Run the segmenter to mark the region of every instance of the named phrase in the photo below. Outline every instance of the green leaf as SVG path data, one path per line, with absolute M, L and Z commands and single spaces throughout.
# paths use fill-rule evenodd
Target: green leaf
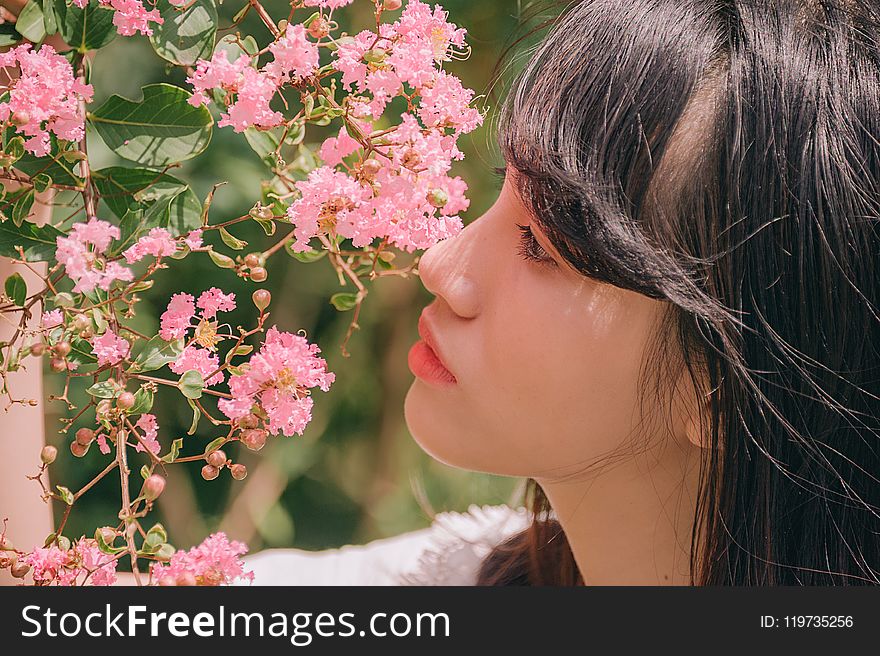
M 233 259 L 227 256 L 216 252 L 212 250 L 208 251 L 209 256 L 216 266 L 223 268 L 235 268 L 235 263 Z
M 153 555 L 154 559 L 160 561 L 169 561 L 176 551 L 176 549 L 170 544 L 167 543 L 160 546 L 158 550 Z
M 157 170 L 142 168 L 115 166 L 92 171 L 92 178 L 102 199 L 119 219 L 130 209 L 144 207 L 148 204 L 156 201 L 175 197 L 188 187 L 186 182 Z
M 120 391 L 120 386 L 115 380 L 109 379 L 97 383 L 93 385 L 86 390 L 88 394 L 94 397 L 104 399 L 111 399 L 116 397 Z
M 173 440 L 170 451 L 166 455 L 161 458 L 162 461 L 168 463 L 173 463 L 178 456 L 183 444 L 183 439 L 180 438 Z
M 21 42 L 22 38 L 19 32 L 15 28 L 15 24 L 10 22 L 6 22 L 0 25 L 0 47 L 11 46 L 15 45 Z
M 58 490 L 60 495 L 62 499 L 67 505 L 72 506 L 74 502 L 74 495 L 66 486 L 56 485 L 56 489 Z
M 156 370 L 175 360 L 182 353 L 184 345 L 184 340 L 180 339 L 169 342 L 164 340 L 157 335 L 148 340 L 135 360 L 129 368 L 128 372 L 146 372 Z
M 239 239 L 234 236 L 227 230 L 221 227 L 219 230 L 222 241 L 231 248 L 235 250 L 243 250 L 248 244 L 248 242 Z
M 287 241 L 285 244 L 285 251 L 292 257 L 301 262 L 308 263 L 319 260 L 326 256 L 328 251 L 326 249 L 314 250 L 316 249 L 300 252 L 294 251 L 292 247 L 292 241 Z
M 201 415 L 201 413 L 197 405 L 191 400 L 187 398 L 187 400 L 193 411 L 193 417 L 190 428 L 187 432 L 188 435 L 192 435 L 196 432 Z
M 150 476 L 150 471 L 148 466 L 147 465 L 143 465 L 140 470 L 140 474 L 144 481 Z
M 162 25 L 152 25 L 153 34 L 150 38 L 151 45 L 160 57 L 178 65 L 194 65 L 199 58 L 210 59 L 214 47 L 218 17 L 214 0 L 196 0 L 183 11 L 172 5 L 166 0 L 159 0 L 155 5 L 164 21 Z
M 46 173 L 39 173 L 31 179 L 34 191 L 42 193 L 48 189 L 52 184 L 52 179 L 50 175 Z
M 6 295 L 9 298 L 19 307 L 23 307 L 27 296 L 27 286 L 23 277 L 18 273 L 14 273 L 6 279 L 4 287 Z
M 19 258 L 17 247 L 22 247 L 26 258 L 29 262 L 53 260 L 56 249 L 56 238 L 65 234 L 50 225 L 38 226 L 28 221 L 17 227 L 12 221 L 2 221 L 0 225 L 0 256 Z
M 278 129 L 272 130 L 261 130 L 251 127 L 244 131 L 245 138 L 252 149 L 263 161 L 267 166 L 271 168 L 277 165 L 277 160 L 275 156 L 275 152 L 279 146 L 280 133 Z
M 135 393 L 135 405 L 127 412 L 132 415 L 137 415 L 149 412 L 152 408 L 154 400 L 154 393 L 148 389 L 142 388 Z
M 97 0 L 90 0 L 87 6 L 81 9 L 65 0 L 55 0 L 54 8 L 59 31 L 67 44 L 84 55 L 89 50 L 98 49 L 107 45 L 116 37 L 117 31 L 113 23 L 113 11 L 98 4 Z
M 226 437 L 218 437 L 207 445 L 203 453 L 207 455 L 216 450 L 226 441 Z
M 31 0 L 24 5 L 15 23 L 15 27 L 18 32 L 27 39 L 36 43 L 41 41 L 46 35 L 42 8 L 39 2 L 35 0 Z
M 339 311 L 347 311 L 353 309 L 357 304 L 357 293 L 353 293 L 341 292 L 342 293 L 337 293 L 331 296 L 330 303 Z
M 15 200 L 12 210 L 12 220 L 16 226 L 21 226 L 30 214 L 34 203 L 35 196 L 35 192 L 33 187 L 25 189 Z
M 201 397 L 204 387 L 204 381 L 201 373 L 196 370 L 187 370 L 181 377 L 178 383 L 178 386 L 182 394 L 189 399 L 197 399 Z
M 152 548 L 157 548 L 168 541 L 168 537 L 167 532 L 163 525 L 157 522 L 153 527 L 151 527 L 147 533 L 145 540 L 145 543 Z
M 110 149 L 120 156 L 147 166 L 162 166 L 183 161 L 196 156 L 206 148 L 211 138 L 213 119 L 205 106 L 194 107 L 186 101 L 192 95 L 184 89 L 165 83 L 142 86 L 143 99 L 137 102 L 114 94 L 104 104 L 89 115 L 89 119 Z
M 86 365 L 98 362 L 92 352 L 92 347 L 90 343 L 82 338 L 77 337 L 70 340 L 72 348 L 71 352 L 67 357 L 68 360 Z

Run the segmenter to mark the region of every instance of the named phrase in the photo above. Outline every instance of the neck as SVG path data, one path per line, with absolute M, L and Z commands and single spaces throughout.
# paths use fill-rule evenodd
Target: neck
M 691 531 L 693 527 L 699 465 L 697 447 L 679 449 L 672 447 L 660 458 L 640 454 L 620 463 L 613 463 L 600 471 L 583 475 L 577 479 L 557 480 L 537 479 L 554 510 L 566 535 L 586 585 L 690 585 Z

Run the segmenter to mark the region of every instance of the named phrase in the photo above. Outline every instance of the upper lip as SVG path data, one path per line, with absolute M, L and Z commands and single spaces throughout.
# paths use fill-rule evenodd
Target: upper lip
M 438 359 L 445 368 L 452 373 L 437 343 L 431 321 L 423 311 L 418 320 L 418 332 L 421 337 L 436 355 Z

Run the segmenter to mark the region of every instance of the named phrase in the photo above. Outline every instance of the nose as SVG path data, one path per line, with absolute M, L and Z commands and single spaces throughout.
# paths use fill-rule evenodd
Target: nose
M 443 299 L 456 314 L 464 318 L 474 318 L 479 312 L 479 289 L 477 283 L 480 273 L 480 235 L 477 225 L 482 219 L 477 219 L 466 227 L 457 235 L 439 242 L 427 250 L 420 258 L 418 268 L 420 279 L 427 290 L 436 296 Z

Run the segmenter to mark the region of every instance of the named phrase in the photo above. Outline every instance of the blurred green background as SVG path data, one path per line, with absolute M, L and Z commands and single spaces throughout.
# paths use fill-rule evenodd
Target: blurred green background
M 327 259 L 304 265 L 282 252 L 269 260 L 266 286 L 273 294 L 271 322 L 290 332 L 305 329 L 310 340 L 318 343 L 338 379 L 327 394 L 316 390 L 314 416 L 303 437 L 273 437 L 259 454 L 234 447 L 227 454 L 250 469 L 245 481 L 233 481 L 226 470 L 213 482 L 201 480 L 199 462 L 168 467 L 169 488 L 159 501 L 155 519 L 165 524 L 176 547 L 191 547 L 213 530 L 224 529 L 230 537 L 248 542 L 252 551 L 270 547 L 324 548 L 368 541 L 429 525 L 433 512 L 466 509 L 469 504 L 517 502 L 521 481 L 466 472 L 444 466 L 423 453 L 413 441 L 404 422 L 403 401 L 412 378 L 406 363 L 407 350 L 417 337 L 417 315 L 432 298 L 416 278 L 385 277 L 372 284 L 346 359 L 339 350 L 352 313 L 338 313 L 327 301 L 341 287 Z M 446 67 L 481 96 L 477 103 L 490 109 L 485 126 L 459 140 L 466 157 L 453 171 L 469 182 L 471 206 L 463 218 L 467 224 L 490 206 L 497 191 L 491 168 L 499 163 L 492 129 L 495 100 L 484 97 L 500 54 L 518 28 L 521 8 L 516 0 L 448 0 L 442 3 L 454 23 L 467 28 L 472 53 L 468 61 L 450 61 Z M 244 215 L 260 197 L 260 181 L 270 176 L 258 156 L 249 149 L 243 134 L 215 127 L 209 150 L 170 173 L 189 181 L 202 199 L 218 181 L 229 181 L 216 193 L 211 212 L 213 223 Z M 196 254 L 158 274 L 155 287 L 147 293 L 132 326 L 145 331 L 154 330 L 172 292 L 198 293 L 213 284 L 236 293 L 240 308 L 228 316 L 231 324 L 251 325 L 254 311 L 248 297 L 258 287 L 212 265 L 205 254 Z M 144 37 L 119 37 L 97 54 L 92 71 L 96 108 L 113 92 L 137 100 L 143 84 L 166 80 L 185 87 L 183 70 L 166 67 Z M 83 460 L 74 459 L 58 429 L 62 403 L 48 405 L 47 440 L 59 447 L 59 457 L 53 468 L 53 481 L 76 490 L 102 468 L 105 460 L 94 447 Z M 91 533 L 96 526 L 117 523 L 119 481 L 109 476 L 77 503 L 65 533 L 72 537 Z M 160 422 L 163 449 L 189 429 L 192 411 L 177 393 L 160 393 L 153 411 Z M 371 2 L 358 0 L 337 14 L 343 30 L 356 31 L 372 25 Z M 89 142 L 93 169 L 122 163 L 92 131 Z M 261 250 L 278 238 L 268 238 L 250 221 L 233 231 L 251 244 L 247 251 Z M 204 419 L 197 434 L 186 439 L 183 455 L 201 453 L 206 443 L 219 435 Z M 238 30 L 256 37 L 261 47 L 269 43 L 269 33 L 252 11 Z M 244 2 L 229 0 L 219 7 L 223 28 Z M 267 0 L 264 4 L 276 21 L 287 16 L 287 2 Z M 313 143 L 329 132 L 310 126 L 305 141 Z M 47 372 L 49 391 L 59 393 L 63 380 Z M 81 387 L 70 394 L 79 405 L 86 400 Z M 141 463 L 137 459 L 132 468 L 135 478 Z

